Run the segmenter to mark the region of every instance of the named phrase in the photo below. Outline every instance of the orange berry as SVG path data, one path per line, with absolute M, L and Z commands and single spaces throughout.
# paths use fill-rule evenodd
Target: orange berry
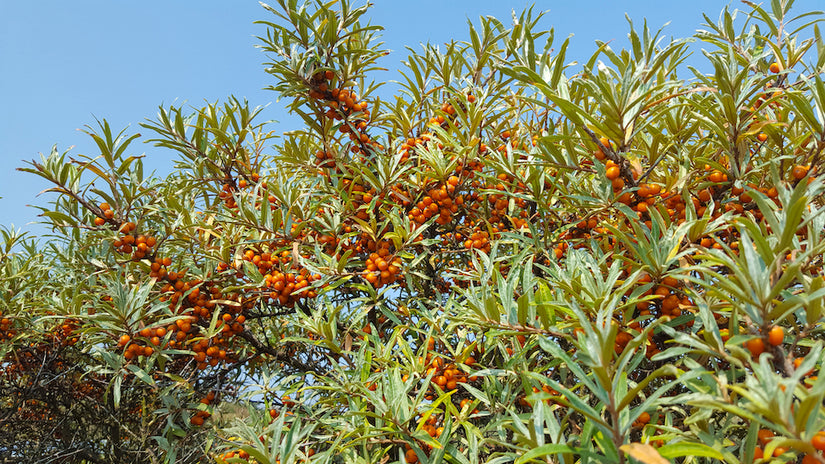
M 768 334 L 768 338 L 769 342 L 772 346 L 777 346 L 783 343 L 784 339 L 784 329 L 780 326 L 773 326 L 770 330 Z
M 757 337 L 749 340 L 746 343 L 746 347 L 751 353 L 755 357 L 757 357 L 764 352 L 765 348 L 764 346 L 764 342 L 761 337 Z
M 814 436 L 811 440 L 811 443 L 813 447 L 820 451 L 825 451 L 825 432 L 819 430 Z
M 612 166 L 606 169 L 606 176 L 608 180 L 613 180 L 618 178 L 620 174 L 620 170 L 618 166 Z
M 817 464 L 820 462 L 819 461 L 814 455 L 810 454 L 806 454 L 802 459 L 801 464 Z
M 780 72 L 780 66 L 778 62 L 775 62 L 771 64 L 769 68 L 770 72 L 775 74 Z
M 799 180 L 800 180 L 806 176 L 809 168 L 807 166 L 797 165 L 792 168 L 792 172 L 791 173 L 794 179 Z
M 759 441 L 762 446 L 764 446 L 773 438 L 774 434 L 771 430 L 765 429 L 760 429 L 757 434 L 758 438 Z

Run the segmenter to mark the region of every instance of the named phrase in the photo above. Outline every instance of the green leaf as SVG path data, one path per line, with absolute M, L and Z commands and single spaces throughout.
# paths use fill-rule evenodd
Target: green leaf
M 659 447 L 658 451 L 664 458 L 673 459 L 686 456 L 707 457 L 720 460 L 724 460 L 724 455 L 719 451 L 707 445 L 701 443 L 687 442 L 678 442 L 676 443 L 670 443 Z

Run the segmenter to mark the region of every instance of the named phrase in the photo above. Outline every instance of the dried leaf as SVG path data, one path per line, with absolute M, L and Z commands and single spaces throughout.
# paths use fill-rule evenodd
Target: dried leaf
M 631 443 L 620 447 L 620 449 L 626 453 L 631 457 L 645 464 L 670 464 L 670 462 L 661 456 L 661 455 L 655 448 L 650 445 L 641 443 Z

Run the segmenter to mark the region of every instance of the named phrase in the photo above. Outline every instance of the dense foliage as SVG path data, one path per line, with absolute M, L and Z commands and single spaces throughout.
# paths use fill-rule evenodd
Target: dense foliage
M 4 229 L 0 266 L 0 462 L 334 462 L 560 462 L 768 462 L 825 462 L 825 377 L 817 375 L 822 366 L 825 228 L 822 169 L 825 146 L 825 45 L 816 26 L 822 14 L 792 12 L 786 0 L 710 17 L 695 36 L 704 71 L 686 65 L 690 40 L 673 40 L 630 23 L 629 49 L 616 51 L 603 42 L 584 64 L 572 63 L 534 9 L 515 15 L 511 26 L 486 16 L 470 27 L 468 40 L 409 52 L 394 99 L 379 98 L 380 27 L 368 23 L 369 8 L 343 0 L 326 3 L 277 0 L 261 40 L 274 91 L 303 122 L 302 129 L 276 136 L 248 103 L 233 99 L 199 108 L 163 107 L 141 136 L 114 132 L 105 121 L 88 131 L 101 152 L 93 156 L 53 152 L 21 169 L 50 181 L 53 202 L 41 212 L 53 234 L 38 242 Z M 147 176 L 134 141 L 143 140 L 177 157 L 175 169 L 166 177 Z

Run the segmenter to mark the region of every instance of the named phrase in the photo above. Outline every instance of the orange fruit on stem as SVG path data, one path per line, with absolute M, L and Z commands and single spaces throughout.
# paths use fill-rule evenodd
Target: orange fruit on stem
M 746 343 L 746 347 L 751 353 L 755 357 L 757 357 L 764 352 L 765 348 L 763 339 L 761 337 L 757 337 L 747 341 Z
M 797 165 L 792 168 L 792 172 L 791 173 L 794 179 L 799 180 L 800 180 L 806 176 L 809 168 L 806 166 L 801 165 Z
M 811 443 L 813 447 L 820 451 L 825 451 L 825 432 L 819 430 L 814 436 L 811 440 Z
M 773 326 L 770 330 L 768 334 L 768 338 L 769 342 L 772 346 L 777 346 L 783 343 L 784 339 L 784 329 L 780 326 Z
M 757 434 L 758 438 L 759 441 L 762 446 L 764 446 L 773 438 L 774 434 L 771 430 L 765 429 L 760 429 Z

